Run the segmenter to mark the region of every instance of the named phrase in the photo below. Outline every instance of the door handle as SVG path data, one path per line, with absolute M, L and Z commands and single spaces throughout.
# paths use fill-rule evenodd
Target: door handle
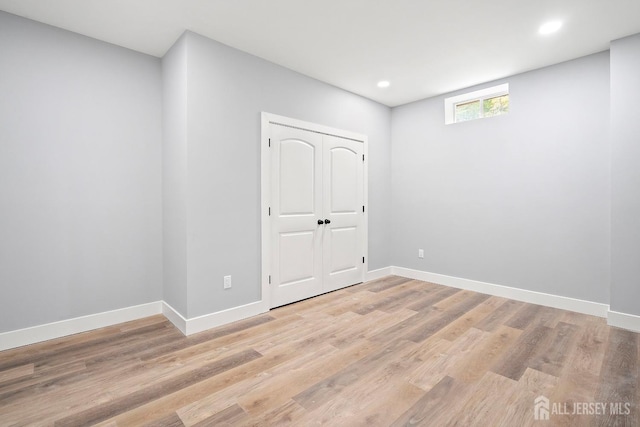
M 322 225 L 324 223 L 322 219 L 318 219 L 317 222 L 318 225 Z
M 325 219 L 324 222 L 324 224 L 329 224 L 332 222 L 328 219 Z

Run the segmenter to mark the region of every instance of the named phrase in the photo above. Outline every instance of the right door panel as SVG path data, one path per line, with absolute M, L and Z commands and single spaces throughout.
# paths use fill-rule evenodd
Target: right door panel
M 363 281 L 363 239 L 364 227 L 363 203 L 364 199 L 363 176 L 363 147 L 361 142 L 325 135 L 323 139 L 323 208 L 325 219 L 331 221 L 324 227 L 323 250 L 323 290 L 327 292 Z

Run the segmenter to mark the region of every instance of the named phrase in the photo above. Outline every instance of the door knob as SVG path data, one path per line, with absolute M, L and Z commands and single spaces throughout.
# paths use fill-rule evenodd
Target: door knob
M 322 225 L 323 224 L 323 220 L 319 219 L 318 218 L 317 223 L 318 225 Z
M 330 224 L 331 221 L 329 219 L 325 219 L 324 222 L 326 224 Z

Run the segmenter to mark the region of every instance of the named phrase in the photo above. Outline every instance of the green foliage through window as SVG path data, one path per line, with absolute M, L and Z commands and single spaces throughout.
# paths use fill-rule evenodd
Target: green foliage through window
M 509 111 L 509 94 L 486 99 L 483 102 L 483 117 L 490 117 L 505 114 Z
M 510 110 L 509 85 L 507 82 L 502 84 L 445 98 L 444 101 L 445 125 L 462 122 L 508 114 Z
M 496 96 L 489 98 L 474 99 L 469 101 L 464 101 L 454 105 L 454 112 L 455 122 L 462 122 L 481 118 L 497 116 L 508 113 L 509 109 L 509 97 L 508 93 L 503 95 Z

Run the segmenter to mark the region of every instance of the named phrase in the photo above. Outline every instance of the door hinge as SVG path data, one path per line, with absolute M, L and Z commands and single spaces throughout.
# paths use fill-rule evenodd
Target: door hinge
M 271 284 L 271 277 L 269 274 L 268 279 L 269 284 Z
M 268 141 L 268 145 L 270 148 L 271 144 L 271 140 L 269 137 Z
M 365 211 L 365 207 L 363 204 L 362 209 L 363 214 Z
M 271 216 L 271 209 L 269 206 L 268 211 L 268 216 Z
M 365 263 L 365 257 L 363 257 L 362 260 L 363 263 Z
M 362 157 L 363 163 L 365 160 L 365 156 L 363 153 Z

